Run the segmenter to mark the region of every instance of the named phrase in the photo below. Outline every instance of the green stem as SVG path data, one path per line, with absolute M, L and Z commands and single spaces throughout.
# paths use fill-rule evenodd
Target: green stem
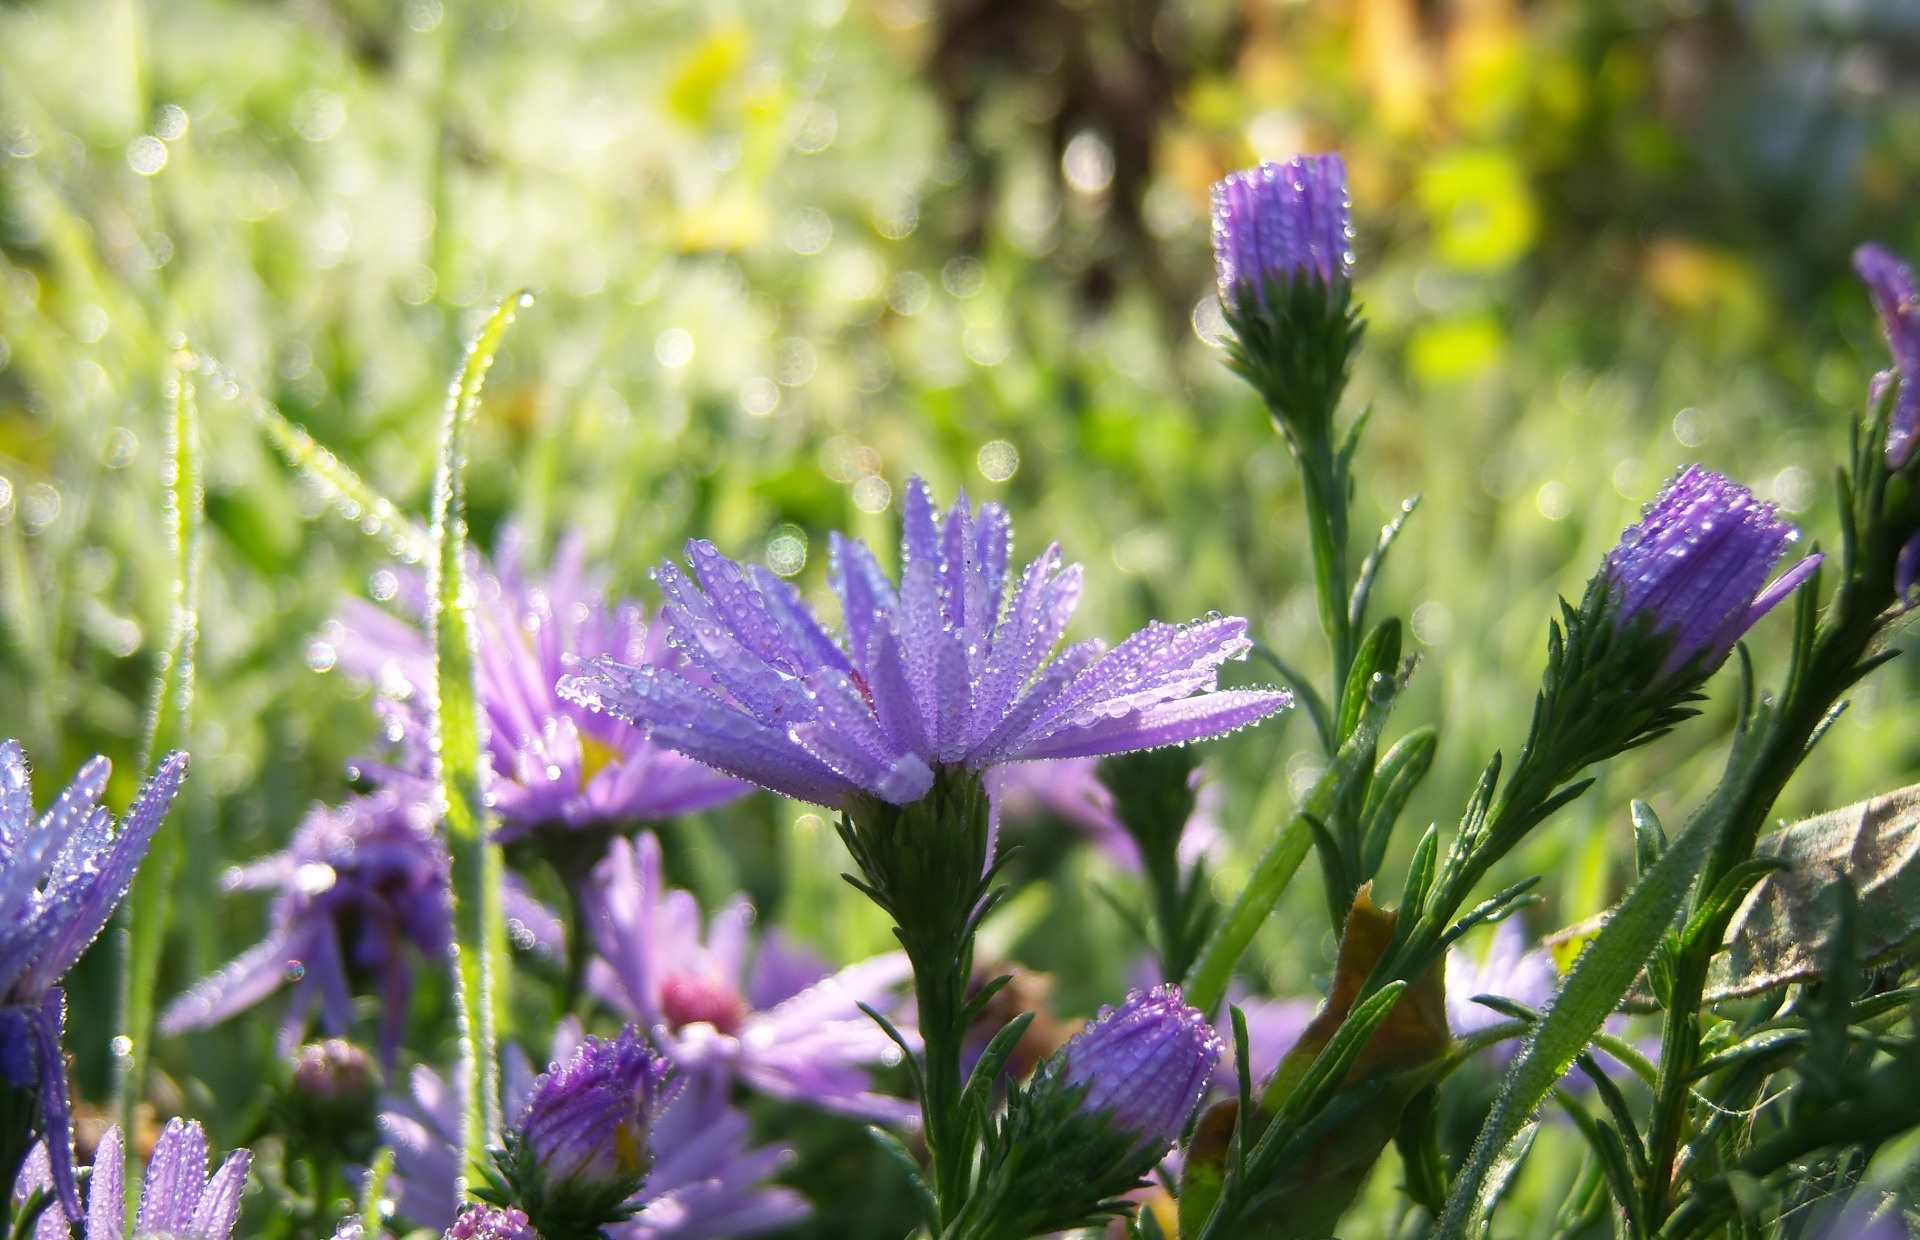
M 1325 440 L 1305 445 L 1299 461 L 1309 532 L 1319 617 L 1329 648 L 1332 666 L 1333 718 L 1344 718 L 1344 693 L 1354 656 L 1354 641 L 1348 607 L 1350 584 L 1348 564 L 1348 497 L 1345 481 Z M 1336 737 L 1336 744 L 1347 738 Z
M 1224 917 L 1219 922 L 1186 975 L 1182 989 L 1187 1002 L 1212 1016 L 1224 998 L 1234 969 L 1312 847 L 1312 833 L 1303 813 L 1292 814 L 1261 856 L 1247 882 Z

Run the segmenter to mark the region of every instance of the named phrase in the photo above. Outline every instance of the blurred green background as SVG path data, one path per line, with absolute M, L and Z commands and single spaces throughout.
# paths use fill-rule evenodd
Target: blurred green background
M 309 666 L 311 637 L 387 554 L 272 449 L 243 398 L 266 399 L 406 510 L 424 512 L 443 391 L 464 339 L 497 296 L 535 292 L 487 391 L 471 474 L 482 546 L 511 518 L 545 541 L 575 528 L 619 587 L 653 601 L 644 570 L 696 533 L 824 591 L 826 532 L 845 528 L 889 547 L 906 476 L 1009 504 L 1028 554 L 1054 538 L 1089 568 L 1079 636 L 1224 609 L 1306 669 L 1324 670 L 1292 467 L 1254 398 L 1220 363 L 1207 231 L 1208 184 L 1247 162 L 1337 147 L 1350 163 L 1368 344 L 1348 405 L 1372 410 L 1355 521 L 1364 539 L 1412 493 L 1425 497 L 1378 596 L 1411 621 L 1423 663 L 1395 727 L 1439 723 L 1441 756 L 1408 821 L 1451 823 L 1488 752 L 1521 738 L 1556 593 L 1573 593 L 1671 470 L 1694 459 L 1748 482 L 1826 544 L 1845 422 L 1886 353 L 1847 256 L 1865 238 L 1920 252 L 1920 9 L 1901 0 L 1193 0 L 401 0 L 0 0 L 0 730 L 26 742 L 47 791 L 89 753 L 111 754 L 124 804 L 172 592 L 163 512 L 167 388 L 183 345 L 221 360 L 246 390 L 201 380 L 211 524 L 185 819 L 192 849 L 162 999 L 258 935 L 260 902 L 219 894 L 221 869 L 279 846 L 312 799 L 337 799 L 377 730 L 364 690 Z M 679 876 L 711 900 L 744 885 L 768 913 L 841 960 L 887 946 L 884 925 L 837 881 L 840 845 L 805 807 L 760 800 L 674 828 Z M 1617 896 L 1630 866 L 1629 796 L 1680 818 L 1719 770 L 1725 708 L 1622 763 L 1506 866 L 1549 875 L 1536 933 L 1588 916 Z M 1002 945 L 1055 974 L 1057 1007 L 1082 1015 L 1126 984 L 1125 933 L 1089 882 L 1126 883 L 1086 850 L 1038 849 L 1040 882 Z M 1915 670 L 1898 664 L 1870 685 L 1781 806 L 1798 814 L 1912 780 Z M 1304 718 L 1213 745 L 1228 837 L 1217 859 L 1227 893 L 1320 762 Z M 262 1021 L 164 1045 L 160 1102 L 193 1107 L 230 1143 L 270 1050 Z M 1252 962 L 1274 994 L 1311 994 L 1331 950 L 1310 872 Z M 73 1041 L 85 1094 L 104 1092 L 110 970 L 98 951 L 76 977 Z M 839 1147 L 802 1168 L 820 1186 L 870 1166 Z M 1784 622 L 1755 635 L 1763 679 L 1779 680 Z

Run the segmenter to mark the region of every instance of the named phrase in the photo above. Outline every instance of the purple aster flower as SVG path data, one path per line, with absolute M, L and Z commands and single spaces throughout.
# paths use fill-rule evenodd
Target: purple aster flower
M 899 1050 L 857 1005 L 882 1005 L 910 972 L 903 954 L 889 952 L 834 973 L 769 935 L 749 972 L 746 967 L 753 908 L 741 896 L 719 911 L 704 928 L 697 902 L 689 892 L 663 889 L 658 841 L 645 832 L 634 843 L 618 838 L 595 872 L 588 896 L 588 921 L 600 955 L 589 965 L 588 986 L 619 1013 L 655 1030 L 665 1054 L 689 1077 L 738 1078 L 760 1092 L 863 1118 L 904 1121 L 918 1113 L 911 1102 L 873 1092 L 867 1067 L 896 1059 Z
M 832 579 L 846 620 L 844 650 L 815 620 L 793 587 L 759 567 L 744 568 L 699 539 L 687 546 L 698 587 L 670 563 L 654 574 L 668 600 L 661 612 L 686 665 L 634 667 L 609 658 L 592 659 L 590 671 L 562 682 L 562 695 L 640 724 L 659 743 L 783 794 L 833 807 L 865 794 L 899 806 L 915 802 L 933 787 L 935 765 L 979 771 L 1010 761 L 1109 754 L 1205 739 L 1255 722 L 1290 702 L 1281 690 L 1216 690 L 1218 664 L 1249 649 L 1244 619 L 1214 618 L 1183 627 L 1155 623 L 1108 652 L 1099 642 L 1080 642 L 1050 658 L 1078 599 L 1081 575 L 1050 546 L 1015 583 L 1009 579 L 1011 526 L 1003 509 L 988 503 L 975 515 L 963 494 L 942 521 L 921 479 L 914 478 L 906 493 L 903 568 L 898 590 L 863 543 L 834 535 Z
M 445 1240 L 541 1240 L 524 1213 L 517 1209 L 481 1204 L 471 1204 L 463 1209 L 445 1234 Z
M 792 1159 L 791 1151 L 781 1147 L 749 1147 L 748 1117 L 728 1104 L 725 1082 L 684 1080 L 653 1124 L 652 1142 L 657 1157 L 639 1193 L 630 1201 L 639 1211 L 630 1219 L 606 1227 L 615 1240 L 707 1240 L 748 1236 L 784 1227 L 805 1217 L 809 1207 L 793 1190 L 765 1185 L 765 1179 Z M 414 1068 L 409 1097 L 392 1099 L 380 1122 L 384 1141 L 395 1151 L 395 1173 L 391 1182 L 400 1216 L 433 1227 L 453 1217 L 458 1206 L 458 1097 L 438 1074 L 423 1066 Z M 506 1111 L 518 1115 L 532 1094 L 534 1077 L 520 1048 L 510 1046 L 504 1058 L 503 1092 Z M 583 1038 L 571 1017 L 556 1034 L 552 1050 L 555 1061 L 571 1058 Z
M 1775 519 L 1773 505 L 1759 503 L 1746 488 L 1699 466 L 1688 466 L 1669 481 L 1638 523 L 1625 531 L 1603 568 L 1618 605 L 1617 622 L 1621 627 L 1644 615 L 1650 620 L 1650 633 L 1671 639 L 1659 673 L 1663 678 L 1698 659 L 1706 668 L 1716 667 L 1748 629 L 1814 571 L 1822 556 L 1805 557 L 1770 585 L 1766 579 L 1785 550 L 1799 536 L 1793 526 Z
M 985 781 L 997 821 L 1030 822 L 1049 814 L 1081 830 L 1101 851 L 1126 870 L 1138 871 L 1142 864 L 1139 848 L 1114 811 L 1113 793 L 1097 778 L 1098 758 L 1073 758 L 1034 762 L 1012 763 L 989 770 Z M 1199 803 L 1180 840 L 1180 859 L 1190 865 L 1222 837 L 1216 816 L 1218 785 L 1204 781 L 1199 784 Z
M 1220 295 L 1228 306 L 1239 306 L 1249 287 L 1259 305 L 1266 305 L 1266 283 L 1310 275 L 1328 284 L 1349 278 L 1352 264 L 1352 228 L 1344 162 L 1337 153 L 1300 156 L 1282 163 L 1271 162 L 1229 175 L 1212 190 L 1212 233 Z
M 1148 990 L 1134 990 L 1118 1008 L 1104 1008 L 1087 1028 L 1070 1040 L 1050 1066 L 1066 1087 L 1086 1086 L 1079 1108 L 1086 1114 L 1105 1114 L 1118 1129 L 1137 1135 L 1141 1144 L 1162 1153 L 1175 1142 L 1206 1091 L 1225 1044 L 1198 1010 L 1184 1004 L 1177 986 L 1164 985 Z
M 0 745 L 0 1084 L 38 1093 L 39 1132 L 46 1138 L 51 1176 L 67 1219 L 77 1222 L 81 1217 L 71 1153 L 71 1120 L 60 1042 L 64 1021 L 64 995 L 57 983 L 93 942 L 126 892 L 176 792 L 187 765 L 184 753 L 169 754 L 140 794 L 116 832 L 111 814 L 98 804 L 112 768 L 103 756 L 88 761 L 42 816 L 34 817 L 29 771 L 23 748 L 12 739 Z M 21 1141 L 12 1157 L 18 1159 L 27 1144 Z
M 1908 463 L 1920 438 L 1920 290 L 1911 267 L 1878 243 L 1857 247 L 1852 258 L 1856 272 L 1867 287 L 1880 318 L 1898 374 L 1899 388 L 1892 414 L 1886 448 L 1887 467 L 1898 471 Z
M 1475 1000 L 1482 995 L 1516 1001 L 1536 1011 L 1544 1011 L 1559 985 L 1559 974 L 1548 951 L 1540 948 L 1529 950 L 1527 935 L 1518 921 L 1510 919 L 1497 924 L 1483 958 L 1476 960 L 1457 947 L 1448 952 L 1445 965 L 1445 983 L 1448 1024 L 1455 1036 L 1467 1036 L 1503 1022 L 1508 1018 Z M 1514 1047 L 1502 1046 L 1501 1058 L 1511 1057 Z
M 207 1175 L 208 1143 L 198 1122 L 177 1118 L 170 1120 L 157 1141 L 144 1178 L 133 1240 L 227 1240 L 234 1229 L 250 1164 L 249 1150 L 233 1150 L 211 1177 Z M 121 1130 L 115 1125 L 106 1131 L 97 1148 L 89 1181 L 84 1240 L 125 1240 L 124 1152 Z M 37 1145 L 21 1172 L 14 1191 L 16 1203 L 23 1201 L 36 1188 L 52 1188 L 53 1180 L 45 1145 Z M 58 1213 L 50 1209 L 36 1223 L 33 1240 L 69 1240 L 69 1227 Z
M 549 824 L 576 827 L 668 818 L 730 801 L 749 787 L 651 741 L 632 728 L 559 697 L 555 687 L 577 659 L 607 658 L 635 666 L 653 665 L 669 655 L 660 629 L 649 630 L 638 603 L 624 598 L 609 606 L 603 585 L 583 571 L 580 539 L 563 539 L 550 572 L 540 579 L 526 572 L 524 540 L 511 529 L 502 542 L 496 568 L 477 566 L 479 652 L 477 678 L 487 731 L 492 776 L 488 788 L 504 841 Z M 357 598 L 349 601 L 340 622 L 327 630 L 342 668 L 374 684 L 404 764 L 421 772 L 427 769 L 433 653 L 425 631 Z M 409 577 L 403 591 L 396 573 L 394 587 L 412 611 L 424 615 L 426 601 L 417 578 Z
M 298 985 L 282 1034 L 283 1048 L 290 1054 L 315 1006 L 328 1032 L 345 1035 L 353 1027 L 353 976 L 358 975 L 376 987 L 381 999 L 382 1060 L 391 1065 L 404 1027 L 414 985 L 410 947 L 437 967 L 449 957 L 452 934 L 448 858 L 427 802 L 391 789 L 353 798 L 340 807 L 315 806 L 284 851 L 226 874 L 226 889 L 274 889 L 268 938 L 176 999 L 161 1016 L 162 1033 L 207 1027 L 253 1006 L 290 979 Z

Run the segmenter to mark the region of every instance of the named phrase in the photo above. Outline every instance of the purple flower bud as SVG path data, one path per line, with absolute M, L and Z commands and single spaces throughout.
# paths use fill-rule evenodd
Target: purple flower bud
M 1082 1112 L 1107 1114 L 1118 1128 L 1138 1135 L 1143 1144 L 1170 1147 L 1203 1097 L 1224 1046 L 1199 1010 L 1184 1004 L 1177 986 L 1161 985 L 1149 991 L 1134 990 L 1119 1008 L 1105 1008 L 1089 1026 L 1070 1040 L 1061 1052 L 1063 1084 L 1088 1086 L 1080 1104 Z
M 1798 531 L 1775 518 L 1773 505 L 1758 503 L 1748 489 L 1696 465 L 1677 473 L 1609 555 L 1604 570 L 1619 605 L 1617 620 L 1622 627 L 1642 615 L 1650 617 L 1652 634 L 1669 636 L 1672 642 L 1659 671 L 1664 677 L 1699 657 L 1710 667 L 1718 664 L 1747 630 L 1813 572 L 1821 556 L 1808 556 L 1769 585 L 1766 578 Z
M 1908 463 L 1920 438 L 1920 290 L 1911 267 L 1878 243 L 1860 246 L 1853 254 L 1855 271 L 1866 285 L 1881 320 L 1900 380 L 1886 447 L 1887 467 L 1897 471 Z
M 296 1054 L 292 1077 L 295 1089 L 320 1101 L 339 1102 L 369 1097 L 373 1079 L 371 1059 L 363 1049 L 343 1039 L 331 1038 L 302 1046 Z
M 464 1210 L 445 1234 L 445 1240 L 540 1240 L 539 1235 L 529 1223 L 528 1216 L 518 1209 L 486 1205 L 471 1205 Z
M 565 1194 L 615 1192 L 622 1199 L 638 1188 L 652 1161 L 647 1134 L 655 1115 L 666 1100 L 667 1061 L 657 1056 L 631 1025 L 614 1041 L 587 1037 L 572 1058 L 537 1081 L 518 1130 L 519 1155 L 528 1160 L 531 1184 L 550 1198 Z
M 1344 162 L 1336 152 L 1322 155 L 1304 155 L 1283 163 L 1268 163 L 1232 174 L 1215 185 L 1212 192 L 1212 232 L 1221 300 L 1239 308 L 1243 287 L 1250 286 L 1258 303 L 1265 305 L 1265 283 L 1309 274 L 1328 284 L 1349 279 L 1352 263 L 1350 210 Z

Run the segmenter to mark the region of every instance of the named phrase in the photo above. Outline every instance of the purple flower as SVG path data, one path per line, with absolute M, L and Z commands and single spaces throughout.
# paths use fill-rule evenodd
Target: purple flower
M 580 540 L 563 539 L 549 574 L 536 580 L 525 571 L 523 539 L 509 530 L 493 571 L 478 565 L 478 681 L 491 763 L 489 791 L 503 841 L 547 825 L 574 827 L 668 818 L 734 799 L 749 788 L 655 743 L 634 729 L 561 698 L 554 688 L 576 659 L 607 658 L 644 667 L 670 655 L 659 628 L 649 631 L 638 603 L 624 598 L 609 606 L 603 586 L 583 572 Z M 350 600 L 337 627 L 328 628 L 342 668 L 374 684 L 404 765 L 422 774 L 427 770 L 434 654 L 423 630 L 361 600 Z M 396 575 L 393 588 L 422 614 L 426 601 L 416 579 L 402 592 Z
M 207 1174 L 208 1142 L 197 1121 L 171 1119 L 157 1141 L 145 1175 L 134 1231 L 135 1240 L 227 1240 L 235 1225 L 250 1164 L 250 1151 L 238 1148 L 227 1157 L 210 1179 Z M 116 1125 L 105 1132 L 96 1151 L 88 1191 L 84 1240 L 125 1240 L 124 1154 L 122 1133 Z M 36 1188 L 51 1188 L 53 1181 L 45 1145 L 36 1145 L 15 1184 L 14 1197 L 20 1203 Z M 33 1240 L 68 1240 L 69 1228 L 60 1214 L 49 1208 L 37 1221 Z
M 1899 470 L 1908 463 L 1920 438 L 1920 291 L 1912 268 L 1878 243 L 1857 247 L 1852 258 L 1856 273 L 1866 285 L 1880 318 L 1899 377 L 1899 389 L 1892 414 L 1886 449 L 1888 469 Z
M 910 972 L 903 954 L 890 952 L 834 973 L 770 937 L 763 942 L 751 973 L 746 968 L 753 908 L 738 897 L 703 927 L 698 906 L 690 892 L 663 890 L 658 841 L 646 832 L 633 843 L 615 839 L 587 894 L 588 921 L 599 955 L 588 967 L 588 986 L 619 1013 L 654 1030 L 665 1053 L 688 1077 L 738 1078 L 760 1092 L 863 1118 L 902 1121 L 918 1113 L 911 1102 L 873 1092 L 867 1065 L 892 1061 L 899 1050 L 857 1005 L 883 1003 Z
M 1204 1095 L 1225 1045 L 1198 1010 L 1183 1004 L 1178 987 L 1164 984 L 1147 991 L 1134 990 L 1120 1007 L 1102 1009 L 1095 1021 L 1069 1041 L 1055 1057 L 1062 1084 L 1088 1088 L 1079 1105 L 1083 1113 L 1107 1115 L 1118 1128 L 1136 1135 L 1143 1146 L 1155 1146 L 1161 1154 L 1174 1143 Z
M 1705 667 L 1716 667 L 1746 631 L 1812 573 L 1822 556 L 1807 556 L 1769 585 L 1766 579 L 1789 544 L 1799 537 L 1795 528 L 1774 518 L 1774 506 L 1757 502 L 1749 490 L 1718 474 L 1690 465 L 1673 478 L 1609 554 L 1604 570 L 1618 605 L 1617 622 L 1621 627 L 1644 615 L 1650 620 L 1650 633 L 1671 638 L 1659 675 L 1666 676 L 1698 659 Z
M 986 785 L 997 821 L 1031 821 L 1050 814 L 1084 832 L 1088 839 L 1117 864 L 1134 872 L 1142 867 L 1139 848 L 1114 811 L 1112 792 L 1097 778 L 1098 758 L 1072 758 L 1035 762 L 1010 763 L 987 772 Z M 1200 783 L 1199 802 L 1180 840 L 1180 858 L 1190 864 L 1206 852 L 1221 836 L 1214 812 L 1218 784 Z
M 631 720 L 662 744 L 783 794 L 835 807 L 862 793 L 902 806 L 928 793 L 936 764 L 981 771 L 1008 761 L 1108 754 L 1203 739 L 1255 722 L 1290 702 L 1284 691 L 1216 689 L 1218 664 L 1248 650 L 1244 619 L 1214 618 L 1188 626 L 1154 624 L 1110 651 L 1090 640 L 1051 656 L 1079 597 L 1080 568 L 1061 568 L 1058 547 L 1048 547 L 1016 583 L 1009 580 L 1010 522 L 998 505 L 984 505 L 976 518 L 963 495 L 942 521 L 921 479 L 913 479 L 906 493 L 903 568 L 898 591 L 863 543 L 834 536 L 832 577 L 845 619 L 845 650 L 820 626 L 792 587 L 760 567 L 744 568 L 698 539 L 687 546 L 699 587 L 669 563 L 654 574 L 668 600 L 661 611 L 684 667 L 633 667 L 605 657 L 561 685 L 562 695 Z
M 806 1202 L 789 1189 L 765 1185 L 765 1179 L 791 1159 L 791 1152 L 781 1147 L 748 1147 L 748 1118 L 728 1103 L 725 1082 L 685 1080 L 653 1124 L 652 1141 L 657 1158 L 633 1204 L 640 1208 L 633 1218 L 606 1228 L 618 1240 L 714 1240 L 752 1235 L 789 1225 L 808 1214 Z M 433 1227 L 453 1218 L 458 1205 L 455 1182 L 461 1165 L 457 1142 L 459 1098 L 436 1072 L 423 1066 L 414 1068 L 409 1097 L 392 1099 L 380 1118 L 383 1139 L 395 1152 L 394 1192 L 399 1214 L 415 1223 Z M 504 1102 L 508 1113 L 519 1114 L 533 1090 L 533 1075 L 518 1047 L 508 1046 L 503 1073 Z M 581 1041 L 577 1023 L 569 1019 L 556 1035 L 552 1051 L 555 1061 L 571 1057 Z
M 447 855 L 426 801 L 389 789 L 333 807 L 315 806 L 284 851 L 226 874 L 227 889 L 274 889 L 268 938 L 176 999 L 161 1016 L 162 1033 L 206 1027 L 253 1006 L 290 979 L 298 985 L 282 1034 L 283 1046 L 291 1054 L 310 1010 L 317 1006 L 327 1031 L 345 1035 L 354 1024 L 352 973 L 370 979 L 381 997 L 381 1042 L 384 1062 L 391 1064 L 404 1028 L 414 982 L 409 944 L 436 967 L 449 956 L 452 929 Z
M 652 1161 L 648 1132 L 665 1096 L 668 1067 L 632 1025 L 613 1041 L 588 1036 L 565 1062 L 556 1064 L 537 1081 L 509 1140 L 517 1142 L 532 1183 L 550 1197 L 565 1192 L 608 1193 L 620 1203 L 638 1189 Z
M 464 1208 L 445 1234 L 445 1240 L 540 1240 L 539 1234 L 532 1228 L 526 1215 L 517 1209 L 481 1204 L 473 1204 Z
M 125 893 L 176 792 L 186 766 L 185 754 L 169 754 L 140 794 L 116 833 L 111 813 L 98 805 L 111 768 L 103 756 L 88 761 L 40 818 L 34 818 L 30 777 L 23 747 L 11 739 L 0 745 L 0 1083 L 38 1092 L 37 1108 L 49 1151 L 51 1175 L 67 1219 L 80 1221 L 80 1203 L 72 1165 L 71 1120 L 59 1043 L 64 1021 L 64 994 L 56 984 L 94 941 Z
M 1509 919 L 1496 926 L 1484 957 L 1476 961 L 1457 947 L 1447 953 L 1445 970 L 1447 1020 L 1454 1036 L 1465 1036 L 1499 1024 L 1508 1018 L 1474 1000 L 1482 995 L 1512 1000 L 1543 1012 L 1559 986 L 1560 977 L 1549 952 L 1542 948 L 1528 949 L 1528 937 L 1519 922 Z M 1503 1057 L 1511 1056 L 1513 1048 L 1503 1048 Z
M 1300 156 L 1283 163 L 1271 162 L 1229 175 L 1212 188 L 1212 233 L 1220 295 L 1225 304 L 1237 307 L 1249 287 L 1258 304 L 1266 305 L 1266 283 L 1311 275 L 1328 284 L 1350 277 L 1352 232 L 1344 162 L 1337 153 Z

